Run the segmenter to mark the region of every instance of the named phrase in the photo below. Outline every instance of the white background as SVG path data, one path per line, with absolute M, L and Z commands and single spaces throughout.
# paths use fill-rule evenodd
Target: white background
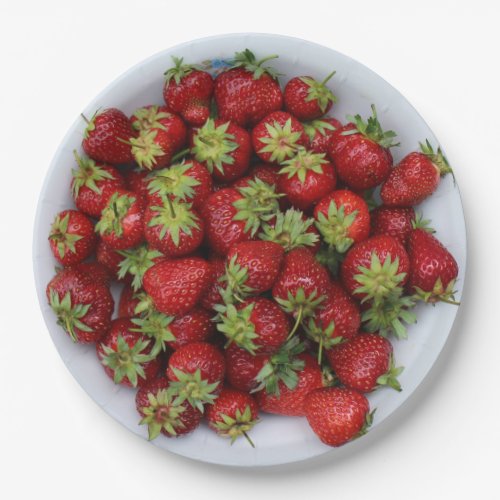
M 323 495 L 338 499 L 499 498 L 498 473 L 500 441 L 499 398 L 500 335 L 495 313 L 498 309 L 498 247 L 500 240 L 497 203 L 500 181 L 499 141 L 500 83 L 498 61 L 500 8 L 496 2 L 429 1 L 411 2 L 386 1 L 244 2 L 229 1 L 171 2 L 161 0 L 61 2 L 47 0 L 43 2 L 0 1 L 0 111 L 1 164 L 0 199 L 2 219 L 0 330 L 0 497 L 5 498 L 143 498 L 273 498 L 284 496 L 291 499 Z M 325 456 L 309 462 L 264 470 L 236 470 L 193 462 L 156 449 L 123 428 L 96 406 L 75 382 L 59 358 L 43 323 L 35 294 L 31 263 L 32 227 L 37 198 L 50 160 L 67 128 L 88 102 L 110 81 L 137 62 L 162 49 L 190 39 L 213 34 L 245 31 L 273 32 L 300 37 L 329 46 L 364 63 L 401 91 L 422 115 L 445 148 L 461 190 L 468 229 L 468 268 L 463 302 L 451 337 L 433 370 L 406 405 L 371 434 L 359 441 L 341 461 Z

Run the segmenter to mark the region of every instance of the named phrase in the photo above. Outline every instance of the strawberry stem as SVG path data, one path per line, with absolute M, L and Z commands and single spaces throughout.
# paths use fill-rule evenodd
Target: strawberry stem
M 275 54 L 267 56 L 266 57 L 260 60 L 256 63 L 257 66 L 261 66 L 263 63 L 268 61 L 274 59 L 278 58 L 279 56 Z
M 298 310 L 298 312 L 296 320 L 294 325 L 287 338 L 288 341 L 294 334 L 297 330 L 300 324 L 301 324 L 303 313 L 303 308 L 301 305 Z
M 321 85 L 325 85 L 335 74 L 336 72 L 335 70 L 333 71 L 328 75 L 327 76 L 321 83 L 323 84 Z
M 254 448 L 255 448 L 255 445 L 249 436 L 246 431 L 242 431 L 243 434 L 246 439 L 250 445 Z
M 90 123 L 90 122 L 88 118 L 82 113 L 80 113 L 80 115 L 86 123 L 88 126 Z
M 171 214 L 172 218 L 175 219 L 176 217 L 176 212 L 175 212 L 173 204 L 170 198 L 170 196 L 166 196 L 167 200 Z

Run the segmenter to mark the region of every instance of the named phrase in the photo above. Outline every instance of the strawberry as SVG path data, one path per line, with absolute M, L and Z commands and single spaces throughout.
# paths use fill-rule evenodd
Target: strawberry
M 383 234 L 395 237 L 406 247 L 409 236 L 413 228 L 412 225 L 415 221 L 416 217 L 414 209 L 410 207 L 404 208 L 379 206 L 371 212 L 371 235 L 379 235 Z
M 156 308 L 161 312 L 168 315 L 181 315 L 186 313 L 196 305 L 212 280 L 212 269 L 205 259 L 197 257 L 186 257 L 161 262 L 154 265 L 148 269 L 144 275 L 143 282 L 144 289 L 151 297 Z
M 72 269 L 83 273 L 92 278 L 92 279 L 101 283 L 108 287 L 110 286 L 113 279 L 113 275 L 109 269 L 104 265 L 98 262 L 94 261 L 88 261 L 86 262 L 82 262 L 68 267 L 68 269 Z
M 275 165 L 268 163 L 259 163 L 252 166 L 250 170 L 247 173 L 248 176 L 255 179 L 259 179 L 268 184 L 276 186 L 278 185 L 279 177 L 279 167 Z M 232 185 L 235 186 L 235 184 Z
M 262 368 L 269 360 L 271 356 L 264 354 L 260 354 L 254 355 L 245 349 L 241 348 L 235 343 L 230 343 L 224 351 L 226 367 L 226 378 L 230 385 L 235 388 L 242 391 L 249 392 L 257 387 L 259 383 L 256 378 Z
M 446 158 L 439 147 L 436 153 L 427 139 L 425 145 L 420 143 L 421 152 L 413 152 L 404 157 L 401 161 L 392 171 L 381 187 L 380 194 L 383 204 L 387 206 L 408 207 L 419 204 L 436 190 L 440 181 L 440 177 L 452 172 L 452 170 Z
M 82 272 L 72 269 L 63 269 L 47 284 L 46 293 L 49 304 L 57 316 L 58 324 L 69 334 L 73 341 L 81 343 L 89 343 L 99 341 L 110 327 L 114 304 L 113 298 L 108 287 L 101 282 Z
M 316 361 L 309 354 L 302 353 L 296 357 L 304 363 L 303 367 L 296 371 L 297 381 L 293 388 L 289 388 L 283 380 L 278 380 L 278 385 L 277 394 L 270 394 L 265 390 L 261 390 L 256 393 L 256 399 L 260 409 L 265 412 L 282 415 L 293 416 L 305 416 L 307 407 L 304 403 L 307 395 L 314 390 L 323 387 L 323 378 L 321 370 Z
M 252 396 L 244 392 L 227 388 L 223 388 L 214 404 L 209 406 L 207 410 L 206 417 L 210 428 L 217 432 L 219 436 L 230 438 L 231 445 L 239 436 L 244 436 L 251 446 L 256 447 L 247 433 L 251 430 L 258 421 L 258 408 L 257 404 Z
M 270 113 L 281 109 L 283 104 L 283 96 L 277 78 L 277 74 L 272 68 L 263 66 L 264 63 L 278 56 L 269 56 L 257 61 L 255 56 L 250 50 L 246 50 L 235 54 L 233 67 L 217 76 L 215 80 L 214 95 L 220 119 L 225 120 L 230 120 L 243 127 L 253 126 Z
M 312 429 L 322 442 L 330 446 L 338 447 L 366 433 L 372 422 L 373 415 L 370 411 L 369 402 L 363 394 L 348 388 L 326 387 L 311 392 L 306 396 L 304 405 L 308 422 Z
M 159 205 L 151 204 L 146 207 L 144 218 L 144 234 L 147 241 L 152 247 L 160 251 L 167 257 L 178 257 L 190 254 L 198 248 L 203 241 L 204 231 L 204 224 L 197 212 L 193 209 L 191 204 L 183 203 L 166 197 L 164 203 Z
M 264 117 L 252 130 L 252 143 L 254 151 L 261 160 L 269 163 L 280 164 L 286 160 L 295 156 L 297 149 L 301 146 L 305 147 L 308 143 L 308 139 L 304 131 L 302 124 L 293 116 L 289 113 L 282 111 L 275 111 Z
M 226 274 L 226 259 L 216 258 L 208 262 L 211 266 L 212 270 L 213 279 L 210 283 L 200 299 L 200 303 L 202 307 L 209 311 L 215 311 L 215 306 L 216 306 L 224 302 L 220 292 L 224 287 L 220 280 Z
M 186 126 L 180 117 L 170 112 L 165 108 L 157 106 L 147 106 L 137 110 L 131 119 L 133 127 L 140 132 L 137 137 L 132 137 L 129 141 L 134 158 L 139 167 L 148 170 L 158 169 L 167 166 L 171 162 L 174 155 L 177 152 L 185 145 L 187 136 L 187 130 Z
M 293 206 L 301 210 L 308 210 L 317 202 L 322 198 L 335 189 L 337 177 L 334 167 L 330 162 L 324 159 L 325 154 L 320 154 L 312 153 L 304 149 L 300 149 L 292 159 L 283 162 L 283 167 L 280 171 L 280 178 L 278 186 L 278 191 L 287 195 L 288 199 Z
M 249 186 L 236 189 L 230 188 L 224 188 L 212 194 L 205 203 L 203 210 L 206 234 L 206 240 L 212 250 L 220 255 L 226 255 L 234 244 L 254 239 L 263 221 L 270 220 L 279 209 L 277 198 L 280 196 L 276 194 L 273 187 L 259 180 L 249 181 Z
M 120 296 L 118 307 L 118 318 L 132 318 L 136 315 L 135 311 L 137 306 L 139 303 L 139 299 L 131 285 L 126 284 L 122 289 Z
M 226 346 L 235 343 L 253 354 L 274 352 L 286 341 L 289 330 L 289 322 L 287 317 L 277 304 L 271 300 L 261 297 L 248 299 L 237 306 L 229 304 L 219 309 L 219 321 L 216 328 L 227 337 Z
M 126 189 L 132 192 L 139 196 L 143 201 L 146 206 L 148 197 L 148 188 L 149 178 L 150 172 L 146 170 L 138 168 L 135 168 L 124 171 L 123 175 L 125 182 Z
M 103 240 L 100 237 L 96 249 L 96 258 L 97 262 L 101 264 L 107 268 L 110 272 L 114 279 L 118 279 L 118 275 L 120 271 L 120 264 L 124 257 L 116 250 L 111 247 Z
M 326 351 L 328 360 L 340 382 L 345 386 L 363 392 L 370 392 L 381 386 L 388 386 L 401 392 L 401 386 L 396 377 L 403 371 L 403 367 L 395 368 L 393 356 L 393 349 L 390 341 L 380 335 L 369 333 L 361 333 L 355 337 Z
M 138 389 L 135 400 L 137 411 L 142 417 L 140 424 L 148 426 L 148 440 L 153 440 L 161 434 L 167 437 L 178 437 L 189 433 L 196 429 L 200 423 L 202 418 L 202 414 L 187 403 L 176 404 L 176 392 L 170 388 L 170 382 L 166 377 L 160 377 Z
M 81 211 L 90 216 L 98 218 L 106 203 L 109 198 L 116 190 L 125 188 L 125 183 L 123 178 L 119 171 L 113 166 L 100 163 L 88 158 L 83 158 L 79 156 L 75 149 L 74 153 L 76 161 L 78 165 L 78 169 L 72 169 L 72 175 L 71 188 L 76 207 Z
M 195 65 L 187 64 L 183 64 L 183 58 L 172 57 L 175 66 L 165 71 L 165 84 L 163 90 L 163 96 L 168 108 L 180 115 L 187 122 L 191 125 L 198 126 L 203 125 L 210 115 L 210 107 L 214 84 L 212 77 L 209 73 L 201 70 Z
M 146 190 L 150 203 L 161 204 L 166 197 L 174 197 L 187 203 L 191 203 L 194 209 L 200 210 L 208 197 L 212 191 L 212 178 L 206 167 L 200 163 L 194 160 L 187 160 L 174 164 L 167 168 L 159 170 L 155 170 L 148 178 Z
M 339 253 L 344 253 L 353 244 L 364 240 L 369 237 L 370 229 L 370 215 L 368 206 L 364 199 L 349 190 L 337 190 L 324 197 L 319 201 L 314 210 L 314 216 L 316 220 L 316 226 L 323 237 L 323 241 Z
M 156 263 L 166 260 L 166 257 L 156 249 L 149 247 L 145 244 L 140 245 L 130 249 L 117 251 L 122 258 L 118 264 L 118 271 L 117 276 L 119 280 L 123 280 L 130 281 L 134 292 L 142 288 L 144 275 L 146 271 Z
M 131 163 L 134 159 L 131 148 L 127 143 L 130 139 L 136 135 L 127 116 L 121 111 L 115 108 L 110 108 L 97 111 L 93 116 L 90 121 L 83 117 L 87 123 L 82 143 L 82 147 L 85 153 L 95 161 L 114 164 Z
M 197 342 L 204 342 L 210 337 L 215 330 L 215 324 L 212 320 L 212 315 L 207 311 L 200 307 L 195 307 L 185 314 L 180 316 L 177 316 L 170 326 L 170 329 L 176 341 L 169 341 L 168 344 L 173 350 L 177 350 L 187 344 Z
M 458 305 L 454 298 L 454 288 L 458 273 L 458 265 L 452 254 L 447 250 L 437 238 L 422 228 L 417 228 L 411 232 L 408 241 L 408 253 L 410 261 L 410 269 L 407 287 L 411 293 L 416 293 L 418 297 L 427 302 L 433 303 L 440 301 Z
M 291 338 L 304 319 L 312 316 L 327 294 L 331 285 L 328 273 L 315 259 L 313 254 L 307 248 L 296 248 L 285 255 L 280 274 L 272 290 L 273 297 L 287 313 L 294 315 L 296 322 L 289 335 Z
M 49 242 L 51 250 L 56 260 L 64 266 L 72 265 L 81 262 L 93 253 L 97 243 L 97 239 L 92 221 L 86 215 L 79 211 L 75 210 L 65 210 L 57 214 L 52 224 L 49 236 Z
M 373 188 L 380 184 L 389 176 L 393 162 L 389 148 L 399 145 L 392 142 L 396 134 L 392 131 L 383 132 L 377 117 L 375 106 L 372 105 L 373 116 L 365 122 L 359 114 L 354 117 L 348 117 L 350 123 L 334 132 L 329 145 L 329 155 L 336 167 L 338 177 L 350 188 L 354 190 L 364 190 Z
M 210 344 L 202 342 L 197 342 L 184 345 L 172 354 L 168 363 L 167 376 L 171 383 L 171 387 L 178 392 L 177 405 L 187 401 L 190 405 L 202 412 L 206 403 L 213 403 L 221 389 L 225 371 L 225 362 L 224 357 L 218 349 Z
M 143 224 L 144 214 L 144 206 L 142 201 L 136 194 L 126 190 L 121 189 L 116 191 L 108 200 L 95 227 L 102 239 L 111 247 L 115 249 L 125 249 L 133 247 L 142 242 L 144 238 Z
M 288 81 L 284 90 L 284 99 L 285 109 L 301 120 L 313 120 L 318 118 L 327 113 L 331 108 L 334 102 L 336 102 L 336 98 L 330 89 L 326 87 L 327 82 L 334 76 L 335 72 L 333 70 L 325 79 L 320 82 L 309 76 L 297 76 Z
M 323 117 L 323 118 L 303 123 L 304 130 L 309 139 L 309 149 L 315 153 L 322 153 L 327 154 L 329 150 L 329 145 L 334 131 L 343 127 L 340 121 L 332 117 Z
M 96 346 L 97 353 L 107 375 L 117 384 L 121 384 L 130 387 L 142 386 L 155 378 L 160 366 L 160 360 L 150 355 L 154 344 L 144 336 L 134 330 L 134 323 L 128 318 L 113 319 L 110 330 Z
M 208 119 L 204 125 L 193 134 L 193 145 L 191 152 L 196 160 L 205 165 L 216 181 L 223 182 L 230 182 L 242 176 L 249 167 L 251 154 L 251 142 L 249 133 L 243 128 L 230 121 Z

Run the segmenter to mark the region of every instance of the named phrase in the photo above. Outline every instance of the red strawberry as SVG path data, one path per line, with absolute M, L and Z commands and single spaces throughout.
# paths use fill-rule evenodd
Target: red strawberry
M 147 106 L 137 110 L 132 117 L 132 122 L 135 129 L 140 131 L 138 136 L 130 138 L 131 150 L 135 160 L 139 167 L 149 170 L 157 169 L 169 165 L 175 153 L 177 152 L 185 145 L 187 136 L 187 128 L 181 118 L 164 108 L 156 106 Z
M 233 68 L 218 75 L 215 80 L 214 95 L 221 120 L 230 120 L 243 127 L 253 126 L 268 114 L 281 109 L 283 102 L 283 96 L 277 78 L 277 74 L 272 68 L 262 66 L 265 62 L 278 56 L 269 56 L 257 61 L 254 55 L 250 50 L 246 50 L 235 54 Z
M 276 186 L 278 185 L 279 177 L 279 167 L 275 165 L 267 163 L 260 163 L 253 165 L 247 174 L 253 178 L 259 179 L 268 184 Z
M 215 325 L 212 319 L 212 315 L 207 311 L 199 307 L 195 307 L 187 313 L 181 316 L 177 316 L 170 326 L 170 328 L 176 340 L 167 343 L 172 349 L 176 350 L 190 343 L 206 341 L 212 334 L 215 330 Z
M 284 91 L 284 101 L 286 109 L 300 120 L 313 120 L 320 117 L 329 111 L 336 99 L 331 90 L 326 87 L 326 83 L 334 76 L 335 72 L 333 70 L 324 80 L 320 82 L 309 76 L 298 76 L 291 79 L 286 85 Z
M 69 268 L 83 273 L 90 277 L 94 280 L 100 282 L 109 288 L 113 279 L 113 275 L 111 271 L 104 265 L 98 262 L 91 261 L 89 262 L 81 262 L 72 266 L 69 266 Z
M 213 403 L 221 389 L 225 371 L 225 364 L 224 357 L 218 349 L 210 344 L 202 342 L 197 342 L 184 345 L 172 354 L 169 360 L 167 372 L 167 377 L 171 381 L 171 385 L 178 393 L 178 404 L 186 401 L 202 413 L 204 403 Z
M 401 161 L 392 171 L 382 186 L 380 194 L 383 204 L 387 206 L 409 207 L 420 203 L 434 192 L 437 188 L 440 181 L 440 177 L 452 172 L 452 170 L 446 158 L 439 147 L 436 153 L 427 139 L 425 145 L 420 142 L 421 152 L 413 152 L 404 157 Z
M 149 178 L 150 172 L 146 170 L 138 168 L 140 169 L 134 169 L 126 170 L 123 175 L 125 179 L 125 183 L 126 187 L 129 191 L 133 192 L 141 198 L 145 204 L 147 203 Z
M 148 196 L 150 203 L 160 204 L 167 197 L 173 197 L 188 203 L 192 203 L 194 209 L 200 210 L 212 191 L 212 178 L 206 167 L 200 163 L 194 160 L 188 160 L 172 165 L 166 169 L 156 170 L 149 176 L 147 186 Z
M 372 424 L 373 412 L 369 413 L 369 402 L 363 394 L 348 388 L 330 387 L 325 387 L 309 393 L 305 399 L 306 417 L 312 429 L 322 442 L 330 446 L 340 446 L 366 433 L 368 428 Z
M 376 334 L 363 333 L 327 351 L 327 357 L 340 382 L 347 387 L 363 392 L 370 392 L 380 386 L 389 386 L 396 390 L 401 392 L 401 387 L 397 379 L 398 375 L 403 371 L 402 367 L 395 368 L 393 357 L 393 349 L 389 340 Z
M 270 163 L 279 164 L 295 156 L 297 149 L 308 144 L 308 139 L 304 131 L 302 124 L 293 116 L 289 113 L 282 111 L 276 111 L 264 117 L 253 129 L 252 132 L 252 143 L 254 151 L 262 161 Z
M 353 244 L 368 238 L 370 231 L 370 215 L 368 206 L 364 199 L 349 190 L 337 190 L 322 198 L 315 207 L 314 214 L 316 221 L 316 226 L 321 234 L 325 243 L 331 248 L 335 248 L 336 252 L 343 253 Z
M 208 262 L 212 266 L 213 279 L 200 299 L 200 303 L 207 311 L 215 311 L 215 306 L 223 303 L 223 299 L 221 295 L 220 290 L 224 288 L 224 284 L 218 280 L 225 275 L 226 269 L 226 262 L 224 259 L 216 258 Z
M 237 306 L 231 304 L 221 307 L 217 329 L 227 337 L 228 341 L 226 345 L 234 343 L 253 354 L 275 352 L 287 339 L 290 325 L 286 315 L 274 301 L 261 297 L 248 299 Z
M 278 191 L 287 195 L 288 199 L 293 206 L 302 210 L 306 210 L 310 208 L 322 198 L 335 189 L 337 177 L 332 163 L 324 159 L 324 154 L 315 154 L 301 148 L 293 159 L 283 162 L 284 167 L 280 171 L 280 179 L 278 187 Z
M 351 123 L 335 131 L 332 136 L 329 148 L 329 155 L 335 164 L 338 176 L 350 188 L 356 190 L 364 190 L 373 188 L 380 184 L 389 176 L 393 162 L 389 148 L 398 145 L 393 143 L 393 138 L 397 135 L 392 131 L 383 132 L 377 117 L 375 108 L 372 104 L 373 115 L 365 123 L 359 114 L 350 118 Z
M 191 151 L 195 159 L 205 165 L 216 181 L 223 182 L 230 182 L 242 176 L 249 167 L 251 154 L 251 142 L 249 133 L 243 128 L 230 121 L 208 119 L 205 124 L 194 133 L 193 138 L 193 146 Z
M 378 235 L 383 234 L 392 236 L 398 239 L 402 244 L 406 246 L 409 236 L 413 229 L 412 225 L 415 221 L 416 217 L 414 209 L 410 207 L 406 208 L 379 206 L 371 212 L 371 231 L 372 235 Z
M 148 425 L 148 438 L 150 441 L 156 438 L 160 433 L 167 437 L 178 437 L 192 432 L 200 423 L 203 415 L 186 402 L 179 405 L 175 401 L 177 396 L 174 390 L 170 389 L 170 381 L 163 377 L 154 380 L 138 390 L 135 401 L 137 410 L 142 417 L 140 424 Z
M 203 125 L 210 115 L 210 104 L 214 86 L 212 77 L 208 72 L 202 71 L 194 65 L 187 64 L 183 64 L 183 58 L 172 57 L 175 66 L 165 72 L 165 83 L 163 91 L 163 97 L 168 107 L 174 112 L 180 114 L 185 121 L 192 125 L 199 126 Z
M 154 345 L 149 339 L 134 330 L 134 323 L 128 318 L 113 319 L 111 328 L 100 343 L 96 345 L 97 353 L 107 375 L 117 384 L 121 384 L 130 387 L 142 386 L 155 378 L 161 365 L 159 359 L 150 355 Z
M 204 224 L 197 212 L 193 209 L 191 204 L 183 203 L 166 197 L 164 202 L 159 205 L 153 204 L 147 205 L 144 216 L 144 234 L 146 239 L 151 246 L 161 252 L 167 257 L 178 257 L 190 254 L 198 248 L 203 241 L 204 231 Z
M 219 436 L 230 438 L 232 444 L 239 436 L 244 436 L 252 447 L 255 447 L 247 433 L 251 430 L 258 421 L 258 408 L 257 404 L 252 396 L 244 392 L 224 387 L 214 404 L 209 406 L 207 410 L 206 417 L 210 428 L 216 431 Z
M 260 408 L 264 412 L 290 416 L 304 416 L 308 407 L 304 403 L 306 396 L 315 389 L 323 387 L 323 379 L 321 369 L 315 360 L 307 354 L 303 353 L 298 355 L 298 359 L 304 362 L 303 368 L 297 371 L 298 381 L 292 390 L 280 379 L 278 383 L 278 394 L 270 394 L 265 390 L 261 390 L 256 393 L 256 398 Z
M 132 318 L 136 316 L 135 309 L 139 303 L 139 299 L 136 294 L 136 292 L 130 285 L 126 284 L 121 291 L 118 308 L 118 318 Z
M 259 383 L 256 378 L 263 366 L 269 359 L 269 355 L 262 354 L 260 355 L 254 355 L 245 349 L 241 348 L 235 343 L 231 343 L 225 350 L 226 374 L 227 380 L 231 386 L 237 389 L 248 392 L 256 388 Z
M 59 272 L 49 283 L 46 289 L 46 295 L 50 305 L 57 317 L 59 323 L 75 342 L 86 343 L 96 342 L 106 333 L 110 326 L 114 305 L 113 298 L 108 287 L 98 280 L 93 279 L 80 271 L 66 269 Z
M 144 206 L 142 200 L 134 193 L 121 189 L 116 191 L 108 200 L 99 220 L 95 227 L 102 239 L 111 247 L 115 249 L 124 249 L 134 247 L 143 241 L 144 237 L 143 225 L 144 213 Z
M 99 217 L 109 197 L 117 190 L 125 187 L 124 179 L 118 170 L 113 166 L 95 162 L 95 161 L 89 158 L 80 158 L 75 149 L 74 154 L 78 165 L 78 169 L 72 171 L 71 190 L 76 206 L 79 210 L 92 217 Z
M 447 250 L 437 238 L 424 229 L 416 228 L 410 235 L 408 241 L 408 253 L 410 261 L 410 271 L 407 286 L 411 293 L 415 293 L 426 302 L 434 302 L 441 301 L 459 305 L 454 300 L 454 288 L 458 272 L 458 265 L 451 253 Z
M 304 123 L 303 124 L 305 133 L 306 133 L 309 139 L 309 148 L 312 152 L 328 154 L 331 139 L 335 130 L 339 129 L 343 126 L 340 121 L 332 117 L 323 117 L 323 118 Z
M 121 111 L 115 108 L 110 108 L 96 112 L 89 122 L 85 117 L 87 123 L 82 144 L 83 149 L 88 156 L 96 161 L 113 164 L 130 163 L 134 160 L 130 146 L 126 142 L 136 135 L 127 116 Z
M 63 265 L 67 266 L 79 263 L 91 255 L 96 247 L 97 239 L 92 221 L 86 215 L 79 211 L 75 210 L 65 210 L 57 214 L 51 228 L 49 236 L 49 242 L 51 250 L 56 260 Z
M 116 250 L 111 247 L 103 240 L 99 239 L 96 249 L 96 258 L 97 262 L 105 266 L 111 273 L 114 278 L 118 280 L 118 275 L 120 271 L 120 264 L 124 257 Z
M 187 257 L 160 262 L 154 265 L 146 271 L 143 280 L 144 288 L 153 300 L 155 307 L 161 312 L 168 315 L 181 315 L 186 313 L 196 305 L 212 280 L 212 268 L 204 259 L 197 257 Z
M 359 300 L 372 300 L 378 303 L 389 297 L 399 288 L 404 286 L 408 279 L 410 268 L 409 256 L 403 246 L 395 237 L 384 235 L 370 237 L 370 238 L 352 246 L 341 265 L 341 278 L 344 286 L 353 297 Z

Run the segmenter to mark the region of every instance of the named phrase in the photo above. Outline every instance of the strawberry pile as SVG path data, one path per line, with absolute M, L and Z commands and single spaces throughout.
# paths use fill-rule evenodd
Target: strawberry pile
M 383 130 L 373 105 L 371 117 L 348 116 L 345 124 L 327 114 L 337 99 L 327 85 L 334 73 L 319 81 L 310 76 L 295 76 L 281 89 L 276 72 L 267 64 L 274 56 L 258 60 L 248 49 L 240 53 L 216 75 L 174 57 L 174 66 L 165 73 L 162 104 L 146 105 L 129 116 L 114 108 L 100 110 L 86 120 L 81 153 L 76 152 L 70 187 L 76 206 L 58 213 L 50 230 L 49 245 L 61 268 L 47 286 L 47 298 L 62 328 L 76 343 L 95 343 L 97 359 L 113 382 L 135 389 L 139 424 L 147 425 L 150 439 L 185 435 L 206 420 L 210 429 L 232 442 L 243 435 L 253 446 L 249 433 L 259 419 L 259 412 L 306 417 L 313 431 L 328 445 L 339 446 L 364 433 L 374 418 L 366 394 L 383 387 L 401 390 L 391 341 L 407 337 L 406 326 L 416 321 L 414 306 L 419 302 L 456 304 L 453 293 L 458 272 L 456 261 L 413 208 L 436 191 L 441 177 L 452 171 L 440 148 L 434 149 L 428 140 L 394 166 L 390 148 L 397 147 L 395 132 Z M 116 314 L 110 285 L 117 282 L 123 285 Z

